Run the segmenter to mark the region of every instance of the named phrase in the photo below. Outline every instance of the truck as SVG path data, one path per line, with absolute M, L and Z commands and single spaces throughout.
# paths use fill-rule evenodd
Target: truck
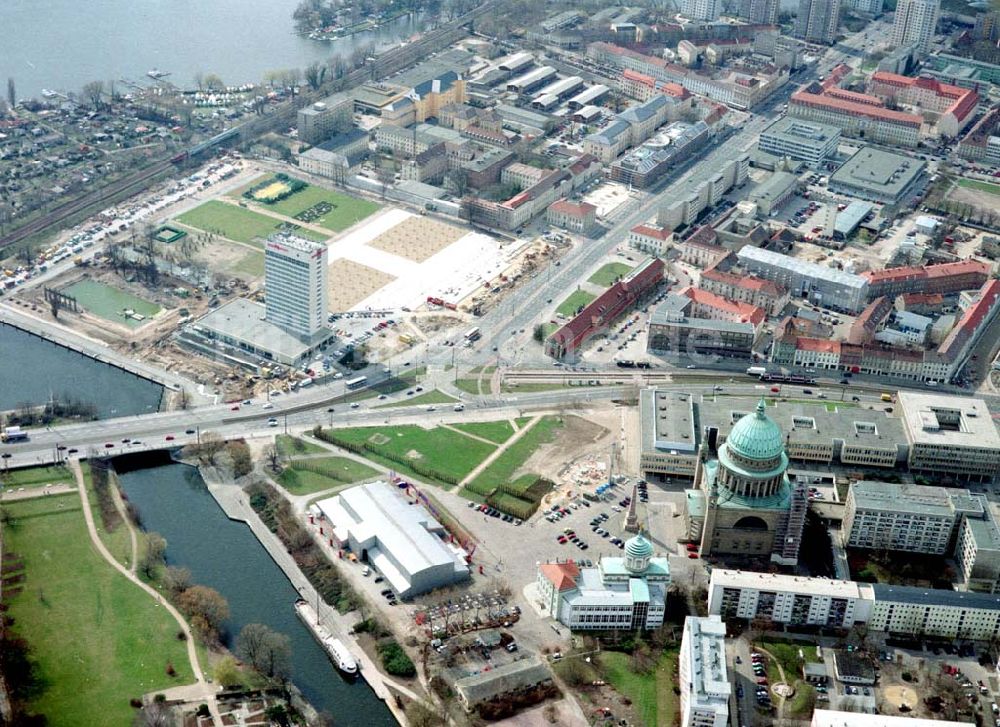
M 24 430 L 19 426 L 9 426 L 0 433 L 0 442 L 9 443 L 27 441 L 28 439 L 28 432 Z
M 746 369 L 746 374 L 752 376 L 760 376 L 766 373 L 766 367 L 760 366 L 751 366 Z

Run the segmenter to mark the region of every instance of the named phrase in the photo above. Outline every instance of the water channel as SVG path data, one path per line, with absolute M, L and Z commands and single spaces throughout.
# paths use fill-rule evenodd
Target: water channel
M 196 469 L 182 464 L 169 464 L 129 470 L 130 462 L 117 460 L 122 488 L 140 512 L 144 526 L 163 535 L 167 541 L 167 563 L 190 568 L 195 582 L 215 588 L 228 600 L 231 614 L 226 630 L 227 645 L 231 646 L 240 629 L 248 623 L 262 623 L 279 632 L 288 635 L 291 641 L 293 669 L 292 680 L 316 709 L 330 713 L 338 726 L 388 727 L 396 723 L 390 712 L 363 680 L 345 681 L 295 613 L 293 605 L 298 593 L 246 525 L 228 519 L 212 497 Z
M 0 411 L 15 409 L 22 403 L 41 405 L 53 397 L 64 398 L 67 394 L 77 400 L 95 404 L 98 418 L 105 418 L 145 414 L 159 410 L 163 390 L 162 386 L 7 325 L 0 325 Z

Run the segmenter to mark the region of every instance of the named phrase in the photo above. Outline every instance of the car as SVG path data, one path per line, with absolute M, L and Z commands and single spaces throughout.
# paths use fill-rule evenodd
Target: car
M 186 431 L 185 429 L 185 434 L 190 435 L 195 434 L 197 430 L 193 429 L 187 429 Z M 172 439 L 172 437 L 168 437 L 168 439 Z
M 381 394 L 377 397 L 379 401 L 380 400 L 385 400 L 387 399 L 387 395 L 383 394 Z
M 240 409 L 240 405 L 238 404 L 231 406 L 230 409 L 232 411 L 239 411 Z
M 115 446 L 114 443 L 107 443 L 103 446 L 105 446 L 105 448 L 112 448 Z
M 688 364 L 686 367 L 686 369 L 692 370 L 697 368 L 697 366 L 693 364 Z
M 360 405 L 356 402 L 355 402 L 350 405 L 350 408 L 354 409 L 358 409 Z
M 262 408 L 266 410 L 268 409 L 272 409 L 274 405 L 270 402 L 266 402 L 262 404 Z
M 380 593 L 381 595 L 387 597 L 393 595 L 393 593 L 392 589 L 386 588 L 387 589 L 383 589 Z
M 277 418 L 273 417 L 270 417 L 267 421 L 267 425 L 270 427 L 276 427 L 278 426 L 278 422 Z
M 691 559 L 698 559 L 698 554 L 694 552 L 689 552 L 688 554 L 688 558 Z
M 565 544 L 567 543 L 567 539 L 564 535 L 560 535 L 556 537 L 558 544 Z
M 335 410 L 335 408 L 331 406 L 326 409 L 327 413 L 333 413 Z
M 74 454 L 78 453 L 79 450 L 76 448 L 71 448 L 68 450 L 68 454 Z

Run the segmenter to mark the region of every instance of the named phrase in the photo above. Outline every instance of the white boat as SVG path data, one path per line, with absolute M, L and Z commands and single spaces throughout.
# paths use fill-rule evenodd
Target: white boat
M 170 75 L 170 72 L 161 71 L 155 68 L 147 72 L 147 76 L 157 80 L 166 77 Z
M 44 98 L 54 98 L 60 95 L 56 92 L 48 89 L 43 88 L 41 92 Z
M 295 608 L 298 615 L 327 653 L 333 663 L 346 675 L 353 676 L 358 673 L 358 666 L 357 662 L 343 642 L 331 635 L 327 629 L 319 623 L 316 610 L 304 599 L 298 599 L 295 604 Z

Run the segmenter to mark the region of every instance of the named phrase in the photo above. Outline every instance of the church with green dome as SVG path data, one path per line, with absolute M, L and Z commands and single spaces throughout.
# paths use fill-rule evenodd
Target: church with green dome
M 767 414 L 765 401 L 761 398 L 754 412 L 745 415 L 734 425 L 724 443 L 719 446 L 713 459 L 704 442 L 699 451 L 693 489 L 686 491 L 685 513 L 688 538 L 700 544 L 700 555 L 767 557 L 773 562 L 784 565 L 797 565 L 808 501 L 805 489 L 793 487 L 786 473 L 789 464 L 782 431 Z

